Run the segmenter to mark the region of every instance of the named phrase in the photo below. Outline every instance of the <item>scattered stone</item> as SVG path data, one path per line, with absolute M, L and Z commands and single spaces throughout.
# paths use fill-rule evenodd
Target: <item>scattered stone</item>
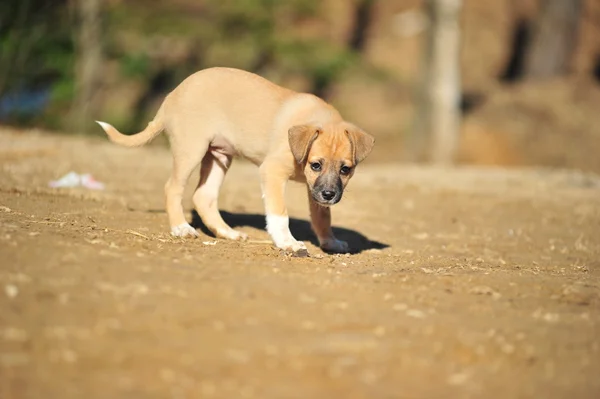
M 415 309 L 410 309 L 406 311 L 406 315 L 410 317 L 417 318 L 421 319 L 426 317 L 426 314 L 422 311 Z
M 469 374 L 462 372 L 464 373 L 456 373 L 449 376 L 447 380 L 448 384 L 456 386 L 460 385 L 464 385 L 469 379 Z
M 30 359 L 26 353 L 4 353 L 0 355 L 0 366 L 9 367 L 22 366 L 28 364 Z
M 298 257 L 300 258 L 309 257 L 309 254 L 307 249 L 301 249 L 297 251 L 291 253 L 291 257 Z
M 506 354 L 511 354 L 515 352 L 515 346 L 509 343 L 503 343 L 501 346 L 501 350 Z
M 544 312 L 540 309 L 538 309 L 532 314 L 532 318 L 545 321 L 551 323 L 557 322 L 559 319 L 559 314 L 556 313 Z
M 369 254 L 379 254 L 383 252 L 383 250 L 381 249 L 375 248 L 371 248 L 364 251 L 362 252 Z
M 486 286 L 477 286 L 470 289 L 469 293 L 477 295 L 485 295 L 492 296 L 493 299 L 499 299 L 501 296 L 501 294 L 495 291 L 490 287 Z
M 225 353 L 228 358 L 232 361 L 236 363 L 243 364 L 248 363 L 249 359 L 249 355 L 245 352 L 241 350 L 235 349 L 227 349 Z
M 316 299 L 315 298 L 303 293 L 299 295 L 299 298 L 300 302 L 305 303 L 315 303 L 316 301 Z
M 12 299 L 16 297 L 18 295 L 19 291 L 18 287 L 12 284 L 7 284 L 5 287 L 5 293 L 7 297 Z
M 371 385 L 375 384 L 379 379 L 379 374 L 372 370 L 366 370 L 360 374 L 360 378 L 362 382 L 366 384 Z
M 24 342 L 28 340 L 28 335 L 25 330 L 13 327 L 6 327 L 0 334 L 4 340 L 8 341 L 19 342 Z
M 212 396 L 216 393 L 216 389 L 215 384 L 210 381 L 205 381 L 207 380 L 200 382 L 200 390 L 203 396 Z
M 309 320 L 306 320 L 302 322 L 302 328 L 306 330 L 313 330 L 315 327 L 315 323 Z
M 9 208 L 5 206 L 0 206 L 0 211 L 2 212 L 9 213 L 13 211 Z
M 224 331 L 226 326 L 224 325 L 226 324 L 221 321 L 217 320 L 213 322 L 213 328 L 217 331 Z
M 62 352 L 62 359 L 67 363 L 72 363 L 70 364 L 77 362 L 78 358 L 78 357 L 77 353 L 71 350 L 67 349 Z
M 383 326 L 377 326 L 373 331 L 373 332 L 376 336 L 381 337 L 385 335 L 386 331 L 385 327 Z
M 23 273 L 15 273 L 9 275 L 9 279 L 14 282 L 23 283 L 28 283 L 32 281 L 31 277 Z
M 68 303 L 69 301 L 69 294 L 67 293 L 60 293 L 58 298 L 58 302 L 62 305 L 64 305 Z
M 176 377 L 176 373 L 171 369 L 167 368 L 162 368 L 160 371 L 160 375 L 162 380 L 169 383 L 174 381 Z

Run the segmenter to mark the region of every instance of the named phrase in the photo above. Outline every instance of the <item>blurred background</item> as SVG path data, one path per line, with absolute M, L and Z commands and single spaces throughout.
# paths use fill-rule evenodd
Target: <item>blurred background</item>
M 164 96 L 192 72 L 212 66 L 236 67 L 255 72 L 281 85 L 319 95 L 337 107 L 345 117 L 377 137 L 377 146 L 369 162 L 416 161 L 512 166 L 548 166 L 600 172 L 600 1 L 594 0 L 124 0 L 3 0 L 0 4 L 0 123 L 6 129 L 19 130 L 26 134 L 32 128 L 59 133 L 104 135 L 93 120 L 108 120 L 124 132 L 139 132 L 154 115 Z

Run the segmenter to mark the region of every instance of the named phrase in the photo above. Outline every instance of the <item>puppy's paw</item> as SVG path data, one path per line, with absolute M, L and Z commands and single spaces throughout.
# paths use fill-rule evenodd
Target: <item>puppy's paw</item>
M 244 241 L 248 239 L 248 235 L 242 232 L 236 230 L 230 229 L 221 229 L 217 230 L 216 235 L 221 238 L 238 241 Z
M 190 225 L 187 223 L 182 223 L 181 225 L 175 226 L 171 228 L 171 235 L 177 237 L 190 237 L 194 238 L 199 237 L 199 233 Z
M 349 253 L 349 247 L 347 242 L 333 238 L 327 239 L 321 242 L 320 246 L 323 250 L 327 252 L 340 253 Z
M 277 243 L 277 247 L 286 252 L 290 252 L 297 256 L 301 257 L 308 256 L 308 251 L 306 246 L 303 242 L 294 240 L 288 240 L 278 244 Z

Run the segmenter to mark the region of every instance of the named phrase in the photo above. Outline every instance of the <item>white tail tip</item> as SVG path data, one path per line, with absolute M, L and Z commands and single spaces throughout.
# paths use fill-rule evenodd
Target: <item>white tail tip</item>
M 112 126 L 110 124 L 100 121 L 96 121 L 96 123 L 97 123 L 102 127 L 105 132 L 109 130 Z

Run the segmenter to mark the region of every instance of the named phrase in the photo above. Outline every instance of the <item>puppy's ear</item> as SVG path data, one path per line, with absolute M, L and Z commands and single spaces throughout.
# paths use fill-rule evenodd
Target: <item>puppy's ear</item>
M 303 163 L 308 155 L 309 150 L 312 144 L 321 132 L 319 128 L 309 125 L 298 125 L 289 129 L 288 134 L 289 145 L 292 153 L 295 159 L 298 163 Z
M 357 164 L 366 158 L 372 150 L 374 145 L 375 138 L 356 126 L 349 124 L 349 125 L 345 132 L 349 139 L 351 143 L 352 147 L 352 154 L 355 164 Z

